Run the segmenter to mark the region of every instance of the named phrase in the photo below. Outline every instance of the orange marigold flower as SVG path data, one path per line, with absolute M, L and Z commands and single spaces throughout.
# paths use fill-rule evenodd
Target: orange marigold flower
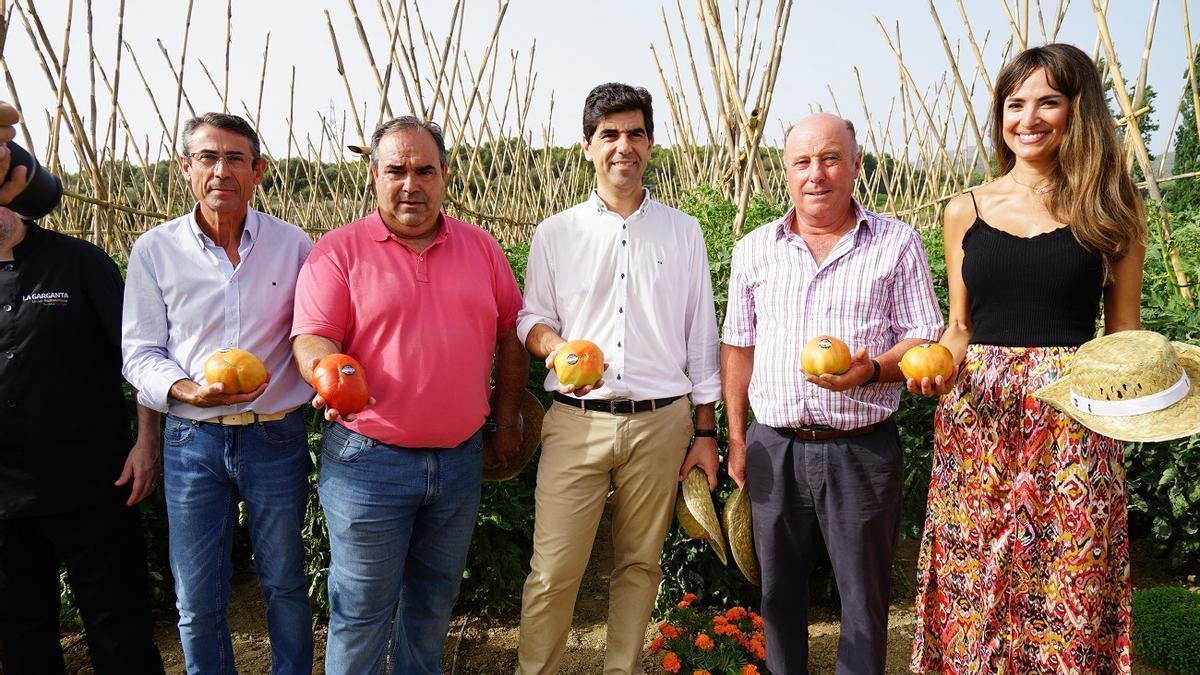
M 682 600 L 684 602 L 690 603 L 698 599 L 696 595 L 691 593 L 687 593 L 683 595 Z
M 743 607 L 735 606 L 726 612 L 725 616 L 730 621 L 738 621 L 747 617 L 747 612 Z
M 682 601 L 676 604 L 678 609 L 682 609 L 686 608 L 690 606 L 690 602 Z
M 714 626 L 726 625 L 728 622 L 724 615 L 715 615 L 712 620 Z
M 678 673 L 682 665 L 677 655 L 673 652 L 666 652 L 663 658 L 662 665 L 665 671 L 674 673 Z
M 754 645 L 751 650 L 756 659 L 760 660 L 765 660 L 765 650 L 762 646 Z
M 741 671 L 741 675 L 759 675 L 759 672 L 756 666 L 752 664 L 747 664 L 743 666 Z
M 668 639 L 673 639 L 677 637 L 679 633 L 678 629 L 665 621 L 659 624 L 660 633 Z
M 656 653 L 662 650 L 665 644 L 665 639 L 662 635 L 657 637 L 655 637 L 651 644 L 650 648 L 652 653 Z
M 758 615 L 752 612 L 751 611 L 750 616 L 753 625 L 755 629 L 762 630 L 764 627 L 764 623 L 762 618 Z
M 694 642 L 697 647 L 704 651 L 708 651 L 714 648 L 714 644 L 711 638 L 706 633 L 702 633 L 697 636 Z
M 708 670 L 694 670 L 692 675 L 711 675 L 710 671 Z

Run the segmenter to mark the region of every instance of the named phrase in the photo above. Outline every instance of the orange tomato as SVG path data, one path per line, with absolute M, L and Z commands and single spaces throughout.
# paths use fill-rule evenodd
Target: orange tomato
M 572 340 L 560 347 L 554 359 L 554 367 L 556 376 L 560 383 L 577 387 L 593 385 L 602 378 L 604 370 L 604 355 L 596 344 L 586 340 Z
M 802 351 L 802 366 L 805 372 L 816 377 L 826 373 L 843 375 L 849 368 L 852 361 L 850 350 L 847 345 L 836 337 L 828 336 L 819 336 L 807 342 Z
M 940 374 L 944 380 L 949 380 L 954 373 L 955 365 L 953 356 L 947 348 L 938 343 L 926 343 L 911 348 L 905 352 L 900 361 L 900 368 L 905 377 L 921 382 L 922 378 L 927 377 L 932 381 Z
M 260 359 L 248 351 L 230 347 L 226 347 L 218 350 L 206 361 L 204 371 L 205 378 L 210 385 L 219 382 L 224 385 L 223 393 L 228 394 L 248 393 L 256 389 L 268 379 L 268 373 Z
M 351 356 L 339 353 L 324 356 L 314 368 L 311 384 L 317 392 L 325 401 L 327 406 L 344 415 L 360 412 L 368 403 L 369 395 L 365 374 L 360 363 Z

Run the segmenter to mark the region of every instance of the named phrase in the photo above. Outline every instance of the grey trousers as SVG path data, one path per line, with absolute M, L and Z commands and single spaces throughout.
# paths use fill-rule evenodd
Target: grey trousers
M 834 571 L 841 602 L 842 614 L 836 673 L 859 675 L 884 673 L 891 571 L 900 524 L 903 459 L 895 424 L 890 419 L 872 433 L 856 437 L 814 441 L 798 440 L 791 431 L 753 423 L 747 433 L 746 480 L 752 505 L 754 543 L 762 574 L 762 613 L 765 624 L 767 667 L 778 675 L 806 674 L 808 670 L 808 617 L 809 577 L 819 557 L 819 541 L 824 540 Z

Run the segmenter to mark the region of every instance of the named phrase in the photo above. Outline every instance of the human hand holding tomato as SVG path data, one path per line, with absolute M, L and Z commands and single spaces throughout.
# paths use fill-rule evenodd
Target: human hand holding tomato
M 366 380 L 360 364 L 350 356 L 343 354 L 331 354 L 321 358 L 313 358 L 309 365 L 313 375 L 310 383 L 317 392 L 310 403 L 318 410 L 324 409 L 324 418 L 331 423 L 339 420 L 353 422 L 361 410 L 375 403 L 376 399 L 368 394 Z
M 928 397 L 944 395 L 953 389 L 958 371 L 957 365 L 951 352 L 941 344 L 935 342 L 918 345 L 909 349 L 902 357 L 899 366 L 906 379 L 907 388 L 912 393 Z
M 874 374 L 874 368 L 865 348 L 860 347 L 854 356 L 848 369 L 841 374 L 825 373 L 817 377 L 805 372 L 805 379 L 812 384 L 831 391 L 839 392 L 848 390 L 862 385 Z

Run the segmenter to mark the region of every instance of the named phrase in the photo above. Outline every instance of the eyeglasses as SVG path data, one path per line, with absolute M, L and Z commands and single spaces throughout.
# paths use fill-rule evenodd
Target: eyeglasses
M 252 160 L 242 153 L 228 153 L 224 154 L 207 151 L 202 152 L 190 153 L 188 156 L 196 163 L 202 167 L 208 169 L 214 168 L 220 162 L 224 162 L 225 167 L 229 169 L 240 170 L 248 168 Z

